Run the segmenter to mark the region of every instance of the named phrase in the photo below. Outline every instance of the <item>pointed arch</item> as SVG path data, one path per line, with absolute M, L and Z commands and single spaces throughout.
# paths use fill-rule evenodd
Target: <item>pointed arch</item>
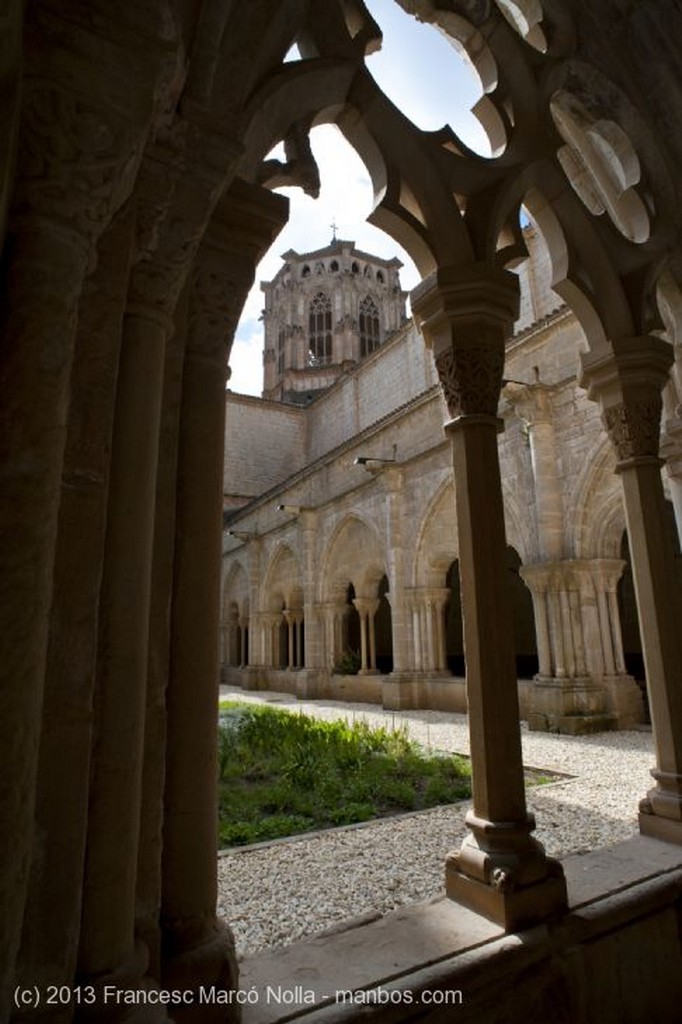
M 567 502 L 566 513 L 566 523 L 572 525 L 573 535 L 567 539 L 568 549 L 573 549 L 577 558 L 603 557 L 620 558 L 621 537 L 625 526 L 625 519 L 621 486 L 615 471 L 616 460 L 609 439 L 603 437 L 586 463 Z
M 418 530 L 415 548 L 412 585 L 416 587 L 421 586 L 444 586 L 445 578 L 452 563 L 458 556 L 459 549 L 456 520 L 456 496 L 451 472 L 441 483 L 431 498 Z
M 285 609 L 298 608 L 302 606 L 302 593 L 300 568 L 298 559 L 291 547 L 282 541 L 275 549 L 264 572 L 260 590 L 260 609 L 275 612 L 279 612 Z
M 349 583 L 353 584 L 356 597 L 376 597 L 381 579 L 388 574 L 388 562 L 385 542 L 379 535 L 375 527 L 356 514 L 352 513 L 343 517 L 336 527 L 328 542 L 321 562 L 322 568 L 320 575 L 320 600 L 345 603 Z

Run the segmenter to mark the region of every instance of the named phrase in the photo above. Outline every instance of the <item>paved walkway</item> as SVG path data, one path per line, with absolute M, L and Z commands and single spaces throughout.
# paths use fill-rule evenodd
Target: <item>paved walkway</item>
M 219 857 L 219 908 L 234 927 L 239 952 L 244 954 L 296 940 L 362 914 L 383 914 L 409 903 L 441 893 L 445 853 L 459 845 L 466 832 L 463 819 L 470 803 L 463 804 L 370 823 L 363 827 L 329 831 L 293 841 L 229 852 Z M 528 792 L 528 804 L 538 820 L 536 834 L 552 856 L 562 856 L 616 843 L 636 833 L 637 803 L 652 784 L 653 746 L 650 731 L 602 733 L 581 738 L 529 732 L 522 724 L 523 755 L 526 766 L 555 770 L 574 777 Z M 363 719 L 372 724 L 406 725 L 412 737 L 427 746 L 467 754 L 470 750 L 465 716 L 433 711 L 390 712 L 374 705 L 321 701 L 299 701 L 287 694 L 244 692 L 234 687 L 221 687 L 221 697 L 260 703 L 269 703 L 328 719 Z

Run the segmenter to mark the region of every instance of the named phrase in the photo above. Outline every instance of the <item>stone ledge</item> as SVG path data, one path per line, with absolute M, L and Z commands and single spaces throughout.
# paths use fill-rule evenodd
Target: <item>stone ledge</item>
M 374 1016 L 389 1021 L 407 1020 L 423 1014 L 425 1010 L 397 997 L 387 1005 L 363 1005 L 335 1000 L 336 991 L 381 990 L 398 993 L 462 991 L 469 1009 L 442 1006 L 443 1019 L 486 1022 L 485 1005 L 492 1006 L 503 984 L 522 1005 L 528 977 L 537 973 L 537 990 L 545 1001 L 570 978 L 584 1000 L 596 950 L 607 957 L 611 972 L 618 969 L 619 933 L 630 937 L 638 930 L 669 928 L 668 911 L 678 906 L 682 887 L 682 847 L 640 836 L 602 851 L 568 857 L 563 863 L 568 885 L 569 913 L 554 926 L 539 925 L 516 935 L 506 935 L 499 926 L 443 897 L 414 905 L 349 931 L 325 935 L 245 959 L 241 965 L 240 988 L 258 993 L 258 1002 L 244 1007 L 243 1024 L 279 1024 L 300 1017 L 308 1024 L 332 1024 Z M 639 994 L 664 1006 L 668 998 L 682 996 L 682 979 L 672 979 L 669 991 Z M 642 936 L 642 970 L 662 952 L 649 947 L 648 933 Z M 617 1007 L 613 1015 L 600 1018 L 605 1022 L 617 1019 Z M 277 992 L 288 994 L 286 1000 L 278 1001 Z M 516 976 L 524 982 L 516 993 Z

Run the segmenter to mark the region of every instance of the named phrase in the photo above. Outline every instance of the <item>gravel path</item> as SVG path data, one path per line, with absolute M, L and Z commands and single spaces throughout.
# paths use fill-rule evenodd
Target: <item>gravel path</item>
M 367 914 L 378 915 L 441 893 L 445 853 L 459 845 L 466 832 L 463 822 L 469 801 L 462 804 L 317 834 L 313 836 L 222 853 L 218 859 L 219 911 L 232 923 L 240 955 L 284 944 L 333 927 L 345 919 Z M 522 724 L 524 764 L 570 774 L 576 777 L 528 792 L 528 802 L 538 821 L 536 834 L 552 856 L 565 856 L 618 842 L 636 833 L 637 802 L 652 784 L 653 746 L 650 731 L 602 733 L 581 738 L 529 732 Z M 261 703 L 266 702 L 326 719 L 363 719 L 372 724 L 407 724 L 410 736 L 427 746 L 466 754 L 470 751 L 466 716 L 434 711 L 391 712 L 374 705 L 322 701 L 300 702 L 292 696 L 267 692 L 247 693 L 235 688 L 221 687 L 221 697 Z

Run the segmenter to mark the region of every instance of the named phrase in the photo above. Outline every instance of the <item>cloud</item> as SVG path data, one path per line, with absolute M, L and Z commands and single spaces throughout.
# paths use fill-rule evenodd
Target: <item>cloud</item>
M 258 322 L 250 321 L 240 324 L 240 329 L 234 340 L 229 363 L 232 373 L 227 385 L 231 391 L 242 394 L 258 395 L 262 394 L 263 378 L 262 358 L 263 342 L 262 327 Z

